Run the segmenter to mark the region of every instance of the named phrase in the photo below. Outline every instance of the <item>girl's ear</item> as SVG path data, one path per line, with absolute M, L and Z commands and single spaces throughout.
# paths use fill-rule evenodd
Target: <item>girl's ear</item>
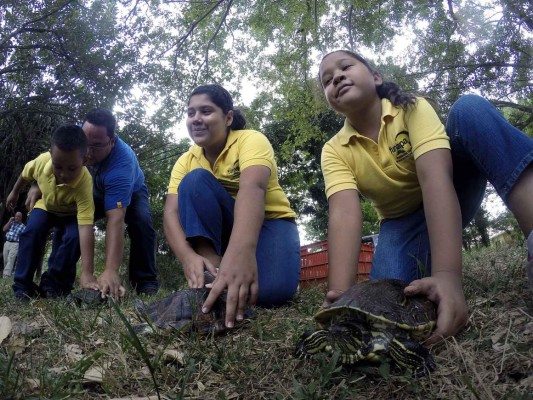
M 373 74 L 374 79 L 376 87 L 377 86 L 381 86 L 383 83 L 383 79 L 381 75 L 378 71 L 374 71 Z
M 234 116 L 233 110 L 230 110 L 226 115 L 226 126 L 229 127 L 231 126 L 233 119 L 233 114 Z

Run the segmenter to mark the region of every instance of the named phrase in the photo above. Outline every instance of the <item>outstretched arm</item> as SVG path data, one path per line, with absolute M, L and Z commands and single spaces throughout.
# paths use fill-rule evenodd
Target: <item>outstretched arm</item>
M 329 201 L 328 242 L 328 261 L 329 265 L 328 282 L 328 291 L 324 305 L 328 305 L 334 301 L 345 291 L 355 283 L 356 269 L 357 262 L 360 249 L 362 226 L 362 212 L 358 192 L 352 189 L 338 192 L 330 196 Z
M 23 178 L 22 176 L 19 176 L 12 190 L 9 194 L 6 201 L 6 206 L 8 210 L 13 211 L 16 206 L 20 193 L 27 183 Z
M 461 214 L 458 200 L 453 184 L 453 179 L 451 153 L 448 149 L 436 149 L 421 155 L 416 161 L 417 173 L 422 190 L 425 216 L 428 228 L 432 258 L 432 272 L 431 277 L 413 281 L 405 290 L 406 294 L 423 294 L 438 305 L 438 317 L 436 330 L 427 343 L 435 343 L 443 338 L 456 334 L 463 328 L 467 321 L 468 313 L 462 286 L 462 237 Z
M 250 304 L 254 304 L 258 294 L 258 279 L 256 251 L 259 234 L 264 220 L 265 208 L 265 197 L 268 181 L 271 173 L 269 168 L 257 165 L 246 168 L 241 173 L 238 192 L 235 204 L 234 224 L 227 249 L 222 259 L 219 271 L 215 280 L 212 285 L 212 289 L 204 304 L 204 312 L 210 309 L 222 292 L 227 288 L 226 319 L 226 326 L 233 327 L 235 319 L 242 320 L 244 315 L 244 311 L 248 298 Z
M 125 224 L 124 220 L 126 211 L 126 208 L 119 208 L 106 211 L 107 222 L 106 229 L 106 248 L 105 269 L 98 278 L 98 282 L 103 296 L 108 293 L 115 299 L 122 297 L 125 293 L 125 289 L 121 284 L 119 276 L 119 271 L 122 260 L 124 247 L 124 238 Z
M 163 224 L 165 235 L 170 247 L 183 266 L 185 276 L 189 287 L 194 288 L 202 288 L 204 285 L 204 269 L 207 269 L 214 277 L 217 273 L 216 268 L 208 259 L 198 254 L 187 240 L 179 219 L 178 204 L 178 194 L 168 194 L 165 203 Z
M 100 287 L 94 275 L 94 234 L 93 225 L 79 225 L 78 227 L 81 255 L 81 267 L 80 286 L 84 288 L 88 288 L 96 290 L 100 290 Z

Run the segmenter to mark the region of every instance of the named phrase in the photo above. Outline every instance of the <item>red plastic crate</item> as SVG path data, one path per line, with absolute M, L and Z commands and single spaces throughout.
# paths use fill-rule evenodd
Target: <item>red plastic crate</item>
M 328 242 L 326 240 L 302 246 L 300 249 L 301 262 L 300 279 L 300 286 L 305 287 L 322 284 L 327 282 L 328 270 Z M 368 279 L 372 263 L 374 251 L 374 247 L 373 243 L 362 243 L 360 251 L 356 277 L 356 281 L 360 282 Z

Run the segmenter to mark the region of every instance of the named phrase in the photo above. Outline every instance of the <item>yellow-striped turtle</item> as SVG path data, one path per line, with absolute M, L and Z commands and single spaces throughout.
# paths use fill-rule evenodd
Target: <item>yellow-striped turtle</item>
M 353 286 L 339 297 L 335 302 L 319 311 L 314 317 L 321 329 L 307 331 L 300 338 L 296 347 L 296 356 L 305 357 L 321 352 L 339 352 L 341 364 L 354 364 L 361 360 L 379 361 L 384 357 L 389 357 L 401 366 L 411 369 L 414 376 L 424 376 L 435 370 L 436 366 L 432 356 L 419 342 L 427 338 L 436 325 L 436 306 L 424 296 L 407 296 L 403 293 L 407 283 L 399 280 L 382 279 L 361 282 Z

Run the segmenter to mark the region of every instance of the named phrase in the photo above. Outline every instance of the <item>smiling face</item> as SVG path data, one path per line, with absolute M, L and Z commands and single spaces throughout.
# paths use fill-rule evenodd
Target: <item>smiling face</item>
M 350 55 L 341 51 L 337 51 L 329 54 L 325 56 L 320 65 L 319 74 L 320 79 L 327 101 L 334 110 L 340 113 L 345 114 L 355 109 L 366 108 L 371 102 L 380 101 L 375 88 L 383 83 L 380 73 L 372 71 L 362 62 Z
M 87 164 L 90 165 L 101 162 L 108 157 L 115 144 L 115 137 L 109 137 L 107 129 L 105 126 L 95 125 L 87 121 L 85 121 L 82 128 L 87 138 L 88 142 Z
M 22 213 L 20 212 L 16 212 L 15 216 L 15 220 L 20 223 L 22 220 Z
M 53 169 L 57 184 L 66 184 L 70 183 L 79 177 L 85 164 L 85 161 L 79 150 L 67 151 L 63 151 L 53 144 L 51 154 Z
M 194 143 L 208 151 L 210 149 L 218 149 L 222 150 L 225 144 L 229 128 L 233 119 L 233 111 L 229 110 L 226 115 L 221 108 L 211 101 L 210 97 L 206 94 L 200 94 L 191 96 L 187 111 L 186 125 L 190 136 Z

